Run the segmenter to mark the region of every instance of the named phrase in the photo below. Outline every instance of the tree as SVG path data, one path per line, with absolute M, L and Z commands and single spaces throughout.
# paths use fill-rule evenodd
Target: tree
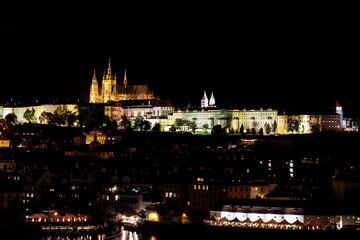
M 151 129 L 151 123 L 147 120 L 145 120 L 141 117 L 135 119 L 135 129 L 137 129 L 141 131 L 147 131 Z
M 244 127 L 242 123 L 240 129 L 240 134 L 243 135 L 244 133 Z
M 144 119 L 141 117 L 139 117 L 135 119 L 135 124 L 134 128 L 137 130 L 142 131 L 143 129 Z
M 173 124 L 169 129 L 170 132 L 176 132 L 176 128 Z
M 178 118 L 176 118 L 174 123 L 173 126 L 178 130 L 180 130 L 181 126 L 185 123 L 184 122 L 182 119 Z
M 198 119 L 194 118 L 193 120 L 188 123 L 189 126 L 192 130 L 193 134 L 195 134 L 195 131 L 197 127 L 196 120 Z
M 132 130 L 131 125 L 131 121 L 125 116 L 127 115 L 123 115 L 122 118 L 121 123 L 120 121 L 120 126 L 123 130 L 127 131 L 131 131 Z
M 251 130 L 252 134 L 256 134 L 256 127 L 258 126 L 258 122 L 254 120 L 256 119 L 254 117 L 250 118 L 253 120 L 251 124 L 252 124 L 253 128 Z
M 54 118 L 55 124 L 60 125 L 66 125 L 68 120 L 68 118 L 71 113 L 67 108 L 66 106 L 59 106 L 54 112 Z
M 111 120 L 107 115 L 105 123 L 105 129 L 103 130 L 109 131 L 113 131 L 117 130 L 118 127 L 117 122 L 116 120 Z
M 146 120 L 144 120 L 144 131 L 149 131 L 151 129 L 151 125 L 150 121 Z
M 46 112 L 44 111 L 42 112 L 41 113 L 39 117 L 39 122 L 42 123 L 44 122 L 45 124 L 46 120 Z
M 156 123 L 152 129 L 152 131 L 156 132 L 160 132 L 161 130 L 161 124 L 160 123 Z
M 5 118 L 6 121 L 8 125 L 13 125 L 17 123 L 18 122 L 18 118 L 17 118 L 16 114 L 12 113 L 10 113 L 6 115 Z
M 270 134 L 271 132 L 271 127 L 269 123 L 265 123 L 264 128 L 265 128 L 265 132 L 266 134 Z
M 275 133 L 277 129 L 277 123 L 275 119 L 272 125 L 271 123 L 271 132 Z
M 68 115 L 67 122 L 68 126 L 71 127 L 75 125 L 76 126 L 79 122 L 79 120 L 75 114 L 71 113 Z
M 262 127 L 260 128 L 258 133 L 262 136 L 264 132 Z
M 46 123 L 50 125 L 55 125 L 56 123 L 55 118 L 53 113 L 49 112 L 47 112 L 43 111 L 40 115 L 39 118 L 39 120 L 42 124 L 42 122 Z
M 35 114 L 35 110 L 33 107 L 31 110 L 29 109 L 26 110 L 23 115 L 24 119 L 28 121 L 30 123 L 36 120 Z
M 215 125 L 212 130 L 212 135 L 225 135 L 226 133 L 226 128 L 222 128 L 221 125 Z

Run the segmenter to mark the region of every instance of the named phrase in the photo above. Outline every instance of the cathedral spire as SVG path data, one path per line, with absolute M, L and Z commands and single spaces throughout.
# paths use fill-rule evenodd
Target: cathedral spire
M 94 67 L 94 72 L 91 85 L 90 88 L 90 97 L 89 102 L 92 103 L 97 103 L 99 94 L 99 90 L 97 78 L 96 77 L 95 69 Z
M 94 70 L 92 81 L 95 81 L 93 80 L 97 81 L 95 70 L 95 67 Z
M 112 75 L 111 62 L 111 58 L 109 57 L 108 67 L 106 77 L 106 79 L 112 79 Z
M 123 84 L 126 89 L 127 87 L 127 78 L 126 73 L 126 69 L 125 67 L 124 79 Z

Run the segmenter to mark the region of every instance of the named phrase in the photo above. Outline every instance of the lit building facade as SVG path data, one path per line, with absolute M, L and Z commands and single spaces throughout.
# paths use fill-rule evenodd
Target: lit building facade
M 171 115 L 168 116 L 168 129 L 174 123 L 177 118 L 187 121 L 195 121 L 198 129 L 202 129 L 206 128 L 210 130 L 216 125 L 220 125 L 223 129 L 225 127 L 235 132 L 235 133 L 240 131 L 241 126 L 243 126 L 244 130 L 249 129 L 253 129 L 257 132 L 262 128 L 264 129 L 265 124 L 273 124 L 274 120 L 276 121 L 277 117 L 277 110 L 270 109 L 264 110 L 262 108 L 258 110 L 252 109 L 249 110 L 245 109 L 240 110 L 238 109 L 226 109 L 206 108 L 202 108 L 198 109 L 194 108 L 192 109 L 188 108 L 182 110 L 180 109 L 176 111 Z M 185 126 L 183 130 L 187 130 Z
M 41 123 L 40 118 L 41 120 L 40 115 L 44 112 L 49 112 L 53 113 L 57 108 L 65 106 L 67 110 L 71 112 L 72 114 L 77 115 L 79 114 L 79 105 L 77 104 L 42 104 L 44 105 L 24 106 L 8 106 L 10 107 L 4 106 L 3 109 L 3 116 L 5 117 L 10 113 L 15 114 L 17 118 L 18 123 L 24 123 L 28 121 L 24 118 L 24 114 L 28 109 L 30 110 L 34 109 L 35 111 L 34 118 L 34 122 L 37 123 Z
M 128 85 L 126 73 L 126 69 L 124 75 L 123 85 L 117 85 L 117 79 L 116 75 L 112 73 L 111 63 L 109 58 L 108 68 L 106 73 L 103 74 L 101 86 L 99 86 L 96 76 L 95 68 L 90 88 L 90 92 L 89 103 L 106 103 L 110 101 L 133 100 L 148 100 L 155 99 L 154 95 L 149 89 L 147 84 L 143 85 Z
M 224 226 L 241 226 L 257 228 L 297 229 L 306 229 L 310 230 L 325 229 L 356 229 L 356 225 L 357 218 L 355 214 L 344 214 L 339 206 L 328 205 L 320 202 L 272 200 L 271 201 L 254 199 L 249 200 L 243 199 L 228 199 L 214 207 L 210 212 L 210 218 L 204 221 L 211 225 Z

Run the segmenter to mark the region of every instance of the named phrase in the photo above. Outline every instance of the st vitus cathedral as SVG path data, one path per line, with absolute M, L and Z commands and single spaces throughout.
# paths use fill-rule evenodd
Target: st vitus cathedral
M 100 89 L 99 87 L 94 68 L 94 72 L 90 89 L 90 96 L 89 103 L 106 103 L 109 101 L 137 100 L 150 100 L 155 99 L 154 93 L 150 91 L 147 84 L 143 85 L 128 85 L 126 73 L 126 68 L 125 71 L 123 85 L 117 85 L 117 79 L 116 75 L 113 75 L 111 67 L 110 58 L 109 59 L 108 68 L 106 74 L 104 70 L 104 72 Z

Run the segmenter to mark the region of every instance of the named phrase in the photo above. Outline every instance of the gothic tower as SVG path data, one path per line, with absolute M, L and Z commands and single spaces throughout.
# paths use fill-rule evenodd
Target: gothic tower
M 111 62 L 110 56 L 109 58 L 107 70 L 104 70 L 102 79 L 101 86 L 99 85 L 95 75 L 95 70 L 90 88 L 90 92 L 89 103 L 106 103 L 110 101 L 130 100 L 143 99 L 155 99 L 155 97 L 149 89 L 147 84 L 139 85 L 128 85 L 126 69 L 124 75 L 123 85 L 117 85 L 117 75 L 112 73 Z M 206 106 L 208 106 L 208 100 L 206 100 Z
M 105 103 L 109 101 L 116 101 L 116 78 L 114 78 L 112 74 L 111 64 L 110 60 L 111 62 L 110 56 L 109 59 L 108 67 L 106 75 L 105 76 L 105 72 L 102 80 L 102 84 L 101 93 L 102 103 Z
M 201 100 L 201 108 L 207 108 L 208 106 L 208 102 L 209 104 L 207 96 L 205 91 L 204 90 L 204 94 Z
M 127 81 L 126 70 L 125 68 L 124 79 L 123 83 L 125 90 L 127 87 Z
M 90 97 L 89 102 L 92 103 L 96 103 L 98 101 L 99 93 L 98 81 L 97 81 L 95 72 L 95 68 L 94 67 L 94 72 L 91 85 L 90 88 Z

